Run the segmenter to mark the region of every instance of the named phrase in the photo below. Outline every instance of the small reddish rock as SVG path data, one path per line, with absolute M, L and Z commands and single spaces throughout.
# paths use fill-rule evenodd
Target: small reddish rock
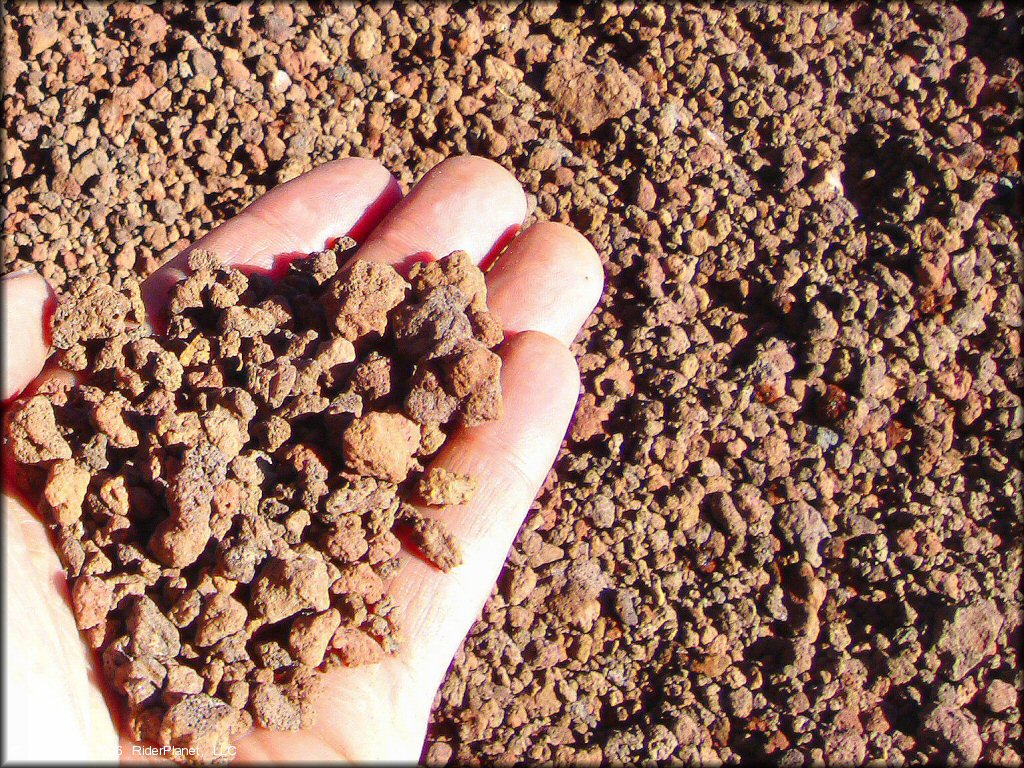
M 438 506 L 462 504 L 470 500 L 476 491 L 477 485 L 475 479 L 468 475 L 451 471 L 439 466 L 432 466 L 421 476 L 418 486 L 418 491 L 423 500 L 428 504 Z
M 418 447 L 420 431 L 416 424 L 401 414 L 376 412 L 355 420 L 345 433 L 343 439 L 344 454 L 346 462 L 352 471 L 394 482 L 400 482 L 404 480 L 412 467 L 414 453 Z

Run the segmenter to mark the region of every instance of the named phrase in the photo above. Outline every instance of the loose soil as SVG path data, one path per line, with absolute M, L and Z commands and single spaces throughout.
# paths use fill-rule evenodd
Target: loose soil
M 377 157 L 407 186 L 450 153 L 475 152 L 501 162 L 523 182 L 533 220 L 553 219 L 577 226 L 601 252 L 609 285 L 599 310 L 576 342 L 585 385 L 573 428 L 499 583 L 437 696 L 425 757 L 435 764 L 510 761 L 770 760 L 781 764 L 968 761 L 1013 765 L 1021 761 L 1021 387 L 1020 8 L 989 0 L 980 4 L 830 3 L 655 4 L 639 3 L 342 4 L 330 13 L 300 4 L 10 5 L 4 19 L 4 270 L 35 265 L 58 288 L 76 274 L 118 287 L 124 275 L 146 275 L 178 249 L 268 189 L 326 160 L 350 154 Z

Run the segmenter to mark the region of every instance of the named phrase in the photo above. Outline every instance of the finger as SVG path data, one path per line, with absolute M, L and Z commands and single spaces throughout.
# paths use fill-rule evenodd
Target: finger
M 0 282 L 2 292 L 3 346 L 6 351 L 0 387 L 0 401 L 5 402 L 22 391 L 41 371 L 49 352 L 47 328 L 54 304 L 54 295 L 45 279 L 33 271 L 25 271 L 4 276 Z
M 191 245 L 151 275 L 143 286 L 144 299 L 151 311 L 164 307 L 169 289 L 185 276 L 188 252 L 197 248 L 207 249 L 219 255 L 225 262 L 269 271 L 279 258 L 303 255 L 323 249 L 334 239 L 346 235 L 359 239 L 364 238 L 402 197 L 398 183 L 381 164 L 372 160 L 353 157 L 329 162 L 269 191 L 238 214 Z
M 603 290 L 604 273 L 600 258 L 588 240 L 576 230 L 559 223 L 545 222 L 535 224 L 517 236 L 501 255 L 487 275 L 489 308 L 500 318 L 507 333 L 534 329 L 548 334 L 569 345 L 599 301 Z
M 513 175 L 493 161 L 474 156 L 460 156 L 443 161 L 426 174 L 370 235 L 359 251 L 358 258 L 393 264 L 400 268 L 407 267 L 427 254 L 441 258 L 455 250 L 466 250 L 478 264 L 493 251 L 505 245 L 518 230 L 527 212 L 526 194 Z
M 561 342 L 545 334 L 527 331 L 510 338 L 503 349 L 502 383 L 505 412 L 501 420 L 457 431 L 432 464 L 475 477 L 479 486 L 473 498 L 464 505 L 424 511 L 444 521 L 460 541 L 464 564 L 445 574 L 418 558 L 408 557 L 392 582 L 391 594 L 402 609 L 404 643 L 398 660 L 416 680 L 412 690 L 424 692 L 420 705 L 429 710 L 431 700 L 458 647 L 480 613 L 496 581 L 516 535 L 555 458 L 579 396 L 579 373 L 574 356 Z

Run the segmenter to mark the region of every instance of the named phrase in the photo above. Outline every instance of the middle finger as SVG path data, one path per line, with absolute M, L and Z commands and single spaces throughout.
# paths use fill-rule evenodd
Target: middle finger
M 460 156 L 443 161 L 428 172 L 372 232 L 357 254 L 357 258 L 392 264 L 401 270 L 427 255 L 439 259 L 456 250 L 465 250 L 477 264 L 502 247 L 516 234 L 527 213 L 526 197 L 521 185 L 507 170 L 492 161 L 476 156 Z

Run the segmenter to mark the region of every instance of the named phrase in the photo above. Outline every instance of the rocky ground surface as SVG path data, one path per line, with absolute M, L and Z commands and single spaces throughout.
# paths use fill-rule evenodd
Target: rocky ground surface
M 589 236 L 604 258 L 609 289 L 578 344 L 585 388 L 572 432 L 488 606 L 440 691 L 424 756 L 433 762 L 572 759 L 729 761 L 761 757 L 784 763 L 933 760 L 1020 762 L 1022 257 L 1020 243 L 1021 10 L 992 0 L 962 10 L 943 4 L 740 4 L 724 9 L 628 2 L 582 7 L 544 3 L 340 5 L 329 13 L 301 5 L 119 4 L 71 8 L 11 3 L 4 18 L 4 271 L 32 265 L 59 287 L 71 272 L 114 280 L 122 270 L 146 275 L 185 243 L 269 188 L 325 160 L 352 153 L 379 158 L 407 185 L 448 154 L 475 151 L 513 170 L 530 193 L 533 218 L 568 221 Z

